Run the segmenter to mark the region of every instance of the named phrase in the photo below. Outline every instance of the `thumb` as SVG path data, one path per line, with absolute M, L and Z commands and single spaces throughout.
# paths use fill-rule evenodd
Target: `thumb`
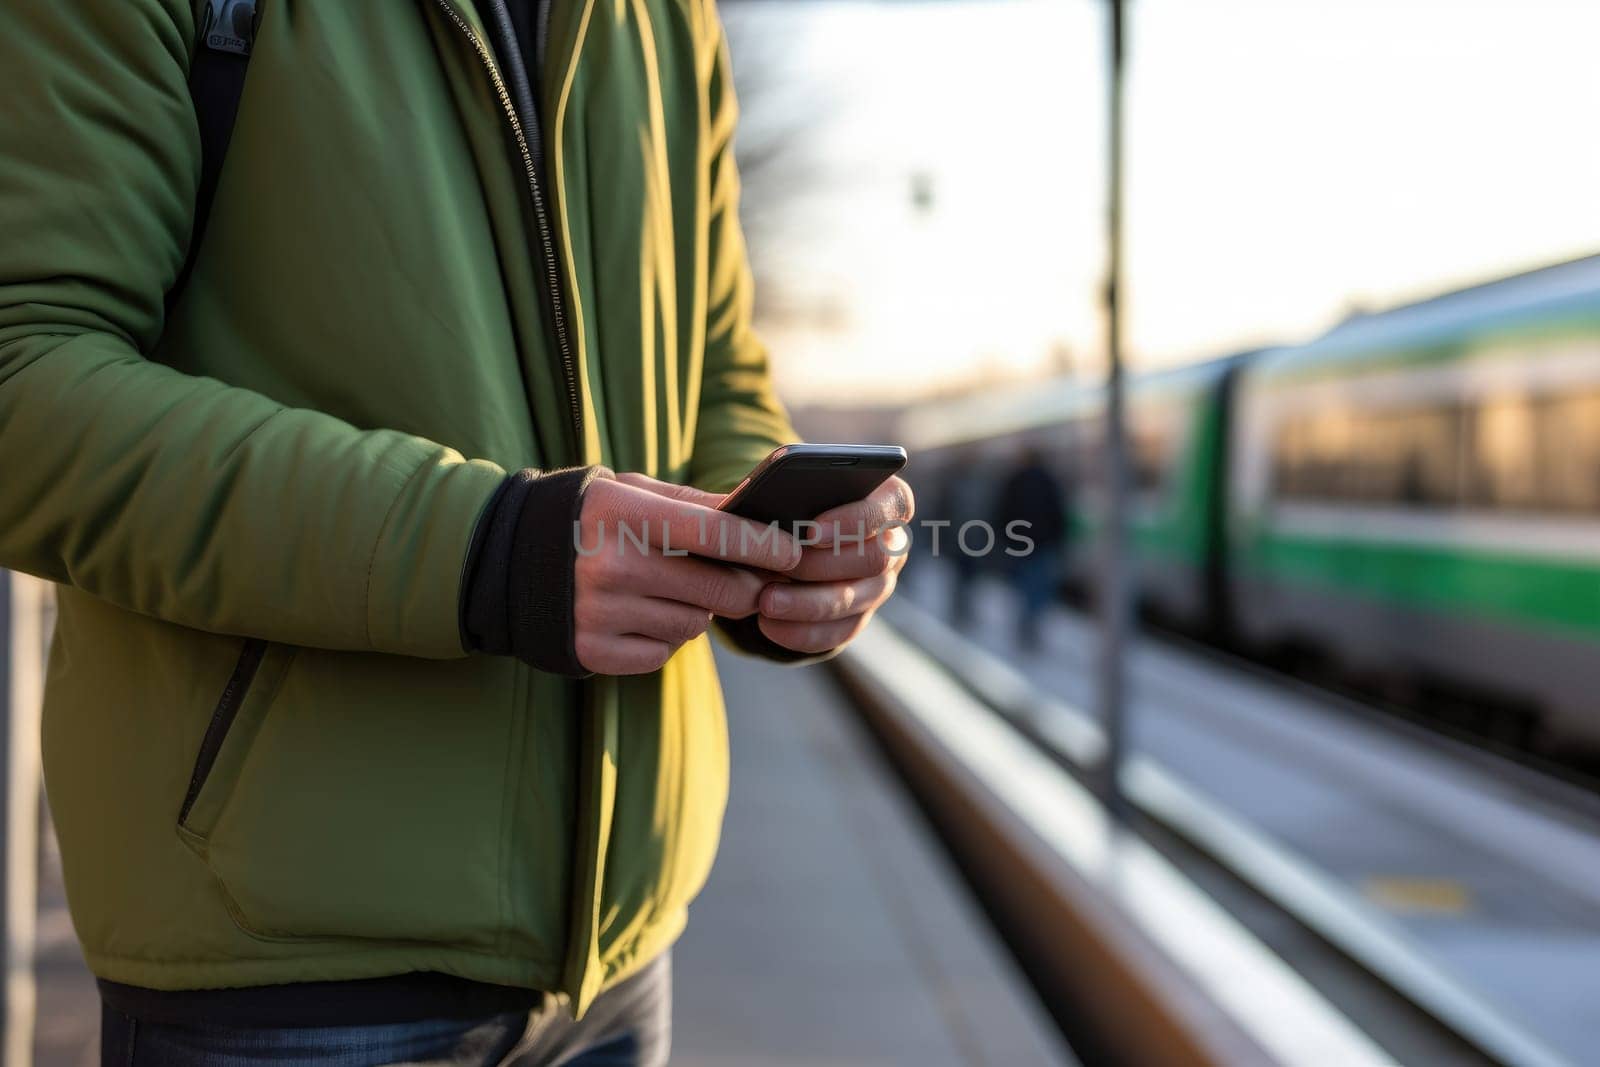
M 616 473 L 616 480 L 633 487 L 651 492 L 658 495 L 713 509 L 719 508 L 726 495 L 709 492 L 689 486 L 665 482 L 637 472 Z

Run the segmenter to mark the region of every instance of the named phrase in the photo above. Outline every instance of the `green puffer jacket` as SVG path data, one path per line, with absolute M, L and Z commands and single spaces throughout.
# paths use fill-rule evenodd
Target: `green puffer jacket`
M 712 0 L 573 0 L 554 4 L 541 86 L 547 186 L 573 359 L 570 378 L 540 309 L 546 268 L 523 159 L 485 34 L 471 0 L 268 0 L 205 241 L 171 322 L 162 302 L 186 255 L 200 165 L 196 120 L 186 81 L 196 29 L 192 0 L 33 0 L 0 8 L 0 564 L 60 582 L 60 615 L 47 678 L 44 761 L 76 929 L 97 975 L 149 988 L 178 989 L 353 978 L 426 970 L 568 993 L 579 1009 L 671 943 L 713 860 L 727 786 L 726 728 L 708 642 L 689 643 L 657 675 L 572 682 L 464 649 L 457 616 L 463 565 L 476 521 L 508 469 L 594 463 L 724 489 L 792 431 L 771 392 L 765 354 L 750 331 L 751 298 L 730 143 L 736 118 L 727 57 Z

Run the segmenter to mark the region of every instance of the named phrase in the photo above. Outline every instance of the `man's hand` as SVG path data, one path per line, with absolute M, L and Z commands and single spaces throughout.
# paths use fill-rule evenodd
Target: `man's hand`
M 800 559 L 800 545 L 788 534 L 714 510 L 723 497 L 686 487 L 663 483 L 639 474 L 618 474 L 615 479 L 597 479 L 586 489 L 581 511 L 574 603 L 576 656 L 584 669 L 610 675 L 647 673 L 661 668 L 678 647 L 706 631 L 714 614 L 738 619 L 756 612 L 762 588 L 771 578 L 731 562 L 778 573 L 789 572 Z
M 760 630 L 777 645 L 799 652 L 818 653 L 838 648 L 852 640 L 893 592 L 911 543 L 906 528 L 915 513 L 911 489 L 900 477 L 893 477 L 864 499 L 826 512 L 817 518 L 819 543 L 805 547 L 798 565 L 787 571 L 787 581 L 773 581 L 760 593 Z

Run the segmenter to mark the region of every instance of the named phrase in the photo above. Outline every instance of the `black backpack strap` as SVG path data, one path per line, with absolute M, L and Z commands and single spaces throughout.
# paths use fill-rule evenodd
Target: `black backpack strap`
M 200 249 L 243 92 L 250 55 L 264 0 L 205 0 L 198 20 L 199 30 L 191 65 L 189 86 L 197 117 L 201 149 L 201 174 L 196 199 L 192 231 L 185 260 L 173 285 L 166 294 L 166 310 L 169 317 L 185 290 Z

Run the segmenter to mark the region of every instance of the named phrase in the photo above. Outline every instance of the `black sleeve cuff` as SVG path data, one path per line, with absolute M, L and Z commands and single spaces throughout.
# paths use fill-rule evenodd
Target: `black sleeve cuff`
M 595 477 L 613 477 L 606 467 L 596 466 L 548 472 L 524 469 L 511 474 L 486 509 L 472 540 L 460 609 L 466 647 L 491 654 L 513 655 L 539 670 L 572 677 L 589 674 L 578 661 L 575 647 L 574 592 L 576 549 L 574 524 L 580 516 L 584 492 Z

